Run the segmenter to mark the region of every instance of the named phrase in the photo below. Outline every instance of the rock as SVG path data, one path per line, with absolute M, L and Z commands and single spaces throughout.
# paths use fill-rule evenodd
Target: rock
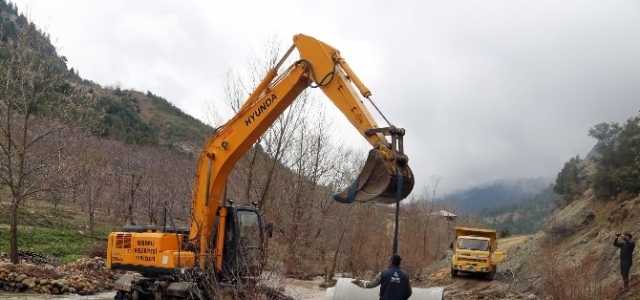
M 581 224 L 581 226 L 586 226 L 590 224 L 595 220 L 596 216 L 593 212 L 587 212 Z
M 5 263 L 0 263 L 0 289 L 13 292 L 22 292 L 52 294 L 60 294 L 67 293 L 85 295 L 89 295 L 109 290 L 113 288 L 113 281 L 116 276 L 110 271 L 105 268 L 105 259 L 94 258 L 92 259 L 79 259 L 81 260 L 57 267 L 50 264 L 37 264 L 27 263 L 14 265 Z
M 27 286 L 27 288 L 31 289 L 35 287 L 36 287 L 36 280 L 33 278 L 29 279 L 26 279 L 22 281 L 22 285 L 23 284 Z

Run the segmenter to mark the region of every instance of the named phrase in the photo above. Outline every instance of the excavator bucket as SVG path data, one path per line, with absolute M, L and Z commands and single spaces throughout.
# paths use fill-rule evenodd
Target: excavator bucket
M 414 179 L 412 171 L 407 164 L 400 165 L 391 156 L 386 153 L 376 149 L 371 149 L 363 168 L 358 177 L 347 187 L 341 191 L 333 194 L 333 199 L 339 202 L 344 203 L 360 202 L 369 203 L 392 204 L 407 197 L 412 191 L 414 184 Z

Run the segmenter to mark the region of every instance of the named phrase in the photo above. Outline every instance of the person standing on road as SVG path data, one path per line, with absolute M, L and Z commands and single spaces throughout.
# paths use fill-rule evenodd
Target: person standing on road
M 625 290 L 629 288 L 629 275 L 630 269 L 632 265 L 633 252 L 636 244 L 632 240 L 632 234 L 626 233 L 623 235 L 617 233 L 613 243 L 614 246 L 620 248 L 620 264 L 621 274 L 623 279 L 624 285 Z M 623 240 L 622 242 L 618 242 L 622 235 Z
M 389 259 L 389 266 L 380 272 L 370 281 L 362 281 L 358 279 L 352 280 L 352 283 L 362 288 L 374 288 L 380 284 L 379 300 L 407 300 L 412 294 L 412 289 L 409 280 L 408 274 L 400 268 L 401 258 L 398 254 L 393 254 Z

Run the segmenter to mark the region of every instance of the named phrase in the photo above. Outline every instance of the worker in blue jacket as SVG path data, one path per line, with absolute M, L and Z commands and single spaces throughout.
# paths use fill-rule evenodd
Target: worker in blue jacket
M 379 300 L 407 300 L 412 294 L 412 289 L 409 280 L 408 274 L 400 268 L 401 258 L 399 255 L 395 254 L 389 258 L 389 266 L 380 272 L 370 281 L 362 281 L 358 279 L 352 280 L 352 283 L 362 288 L 374 288 L 380 284 Z

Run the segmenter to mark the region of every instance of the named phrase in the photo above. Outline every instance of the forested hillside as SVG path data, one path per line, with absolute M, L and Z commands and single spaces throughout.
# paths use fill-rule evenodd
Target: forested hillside
M 149 91 L 145 94 L 134 90 L 122 90 L 115 88 L 98 90 L 99 96 L 98 108 L 104 109 L 105 113 L 103 122 L 97 133 L 102 137 L 116 139 L 128 144 L 153 145 L 171 147 L 192 153 L 201 147 L 208 136 L 213 132 L 213 128 L 185 113 L 162 97 L 155 95 Z
M 582 158 L 578 155 L 569 159 L 558 173 L 553 190 L 563 197 L 541 230 L 526 244 L 512 252 L 512 257 L 527 257 L 522 264 L 512 264 L 507 267 L 516 270 L 514 277 L 527 284 L 518 288 L 535 292 L 541 296 L 556 299 L 639 299 L 640 279 L 637 272 L 632 267 L 628 284 L 630 289 L 624 289 L 620 271 L 620 250 L 612 245 L 616 233 L 631 233 L 636 244 L 640 231 L 637 226 L 640 213 L 640 115 L 630 117 L 623 123 L 612 122 L 595 124 L 587 133 L 597 141 L 595 148 L 588 157 Z M 633 265 L 638 264 L 638 258 L 634 255 Z
M 504 235 L 512 235 L 529 234 L 537 232 L 542 229 L 544 224 L 552 212 L 559 204 L 562 196 L 553 192 L 554 185 L 550 185 L 539 194 L 529 199 L 495 208 L 482 210 L 478 214 L 489 226 L 496 229 Z
M 78 75 L 79 70 L 67 67 L 67 61 L 66 57 L 58 55 L 55 48 L 51 45 L 47 34 L 37 29 L 36 25 L 28 21 L 24 14 L 19 13 L 15 5 L 0 0 L 0 40 L 5 47 L 12 40 L 17 40 L 23 29 L 32 30 L 43 37 L 41 47 L 56 57 L 56 72 L 63 75 L 69 86 L 82 86 L 91 97 L 97 103 L 95 108 L 103 112 L 99 126 L 90 128 L 86 128 L 101 137 L 118 140 L 128 144 L 141 145 L 157 145 L 190 152 L 200 148 L 213 129 L 209 126 L 187 114 L 162 97 L 154 94 L 150 91 L 143 92 L 132 90 L 123 90 L 117 86 L 101 86 L 88 79 L 83 79 Z M 6 52 L 7 48 L 3 48 L 4 52 L 1 59 L 7 59 Z

